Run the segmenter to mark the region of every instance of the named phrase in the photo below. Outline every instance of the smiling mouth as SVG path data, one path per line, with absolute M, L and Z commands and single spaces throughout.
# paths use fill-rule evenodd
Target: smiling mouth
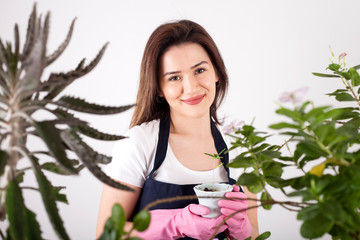
M 187 104 L 190 105 L 195 105 L 200 103 L 203 99 L 205 95 L 199 95 L 197 96 L 183 100 L 182 101 Z

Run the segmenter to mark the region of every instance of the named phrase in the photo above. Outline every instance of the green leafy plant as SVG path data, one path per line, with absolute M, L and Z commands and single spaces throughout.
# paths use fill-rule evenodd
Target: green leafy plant
M 234 140 L 232 148 L 241 148 L 242 152 L 227 166 L 237 168 L 243 168 L 246 172 L 240 176 L 237 183 L 246 186 L 250 191 L 262 195 L 257 206 L 269 210 L 275 203 L 289 210 L 298 212 L 297 219 L 303 222 L 299 231 L 303 237 L 310 239 L 320 237 L 327 233 L 331 235 L 333 239 L 360 239 L 360 136 L 359 132 L 360 124 L 360 104 L 359 93 L 360 77 L 357 71 L 360 65 L 347 69 L 345 62 L 345 54 L 341 54 L 337 59 L 332 52 L 331 64 L 327 68 L 332 74 L 314 73 L 318 77 L 338 78 L 342 81 L 345 87 L 328 94 L 338 101 L 351 104 L 350 106 L 340 107 L 324 106 L 316 107 L 309 101 L 298 105 L 298 92 L 288 93 L 286 99 L 294 103 L 293 107 L 282 106 L 275 112 L 288 120 L 269 126 L 287 137 L 286 142 L 280 145 L 269 144 L 270 134 L 256 131 L 255 127 L 251 125 L 245 125 L 231 135 Z M 273 198 L 268 190 L 269 186 L 279 189 L 288 197 L 299 197 L 301 201 L 278 201 Z M 283 173 L 289 168 L 297 169 L 297 177 L 284 178 Z
M 145 210 L 141 211 L 135 215 L 133 221 L 133 225 L 129 232 L 126 232 L 124 228 L 125 228 L 126 219 L 124 209 L 119 204 L 115 204 L 112 209 L 112 215 L 108 219 L 104 227 L 104 231 L 99 239 L 100 240 L 122 240 L 120 239 L 129 240 L 136 240 L 141 238 L 134 237 L 130 237 L 133 230 L 141 231 L 145 231 L 149 226 L 151 217 L 149 212 Z
M 63 43 L 52 53 L 48 55 L 46 47 L 49 30 L 49 12 L 43 20 L 37 16 L 36 4 L 29 19 L 25 42 L 22 50 L 20 50 L 19 30 L 17 24 L 14 29 L 15 37 L 14 45 L 8 42 L 4 45 L 0 39 L 0 177 L 0 217 L 3 222 L 7 218 L 9 222 L 6 239 L 42 239 L 40 226 L 36 219 L 35 213 L 28 209 L 24 202 L 23 195 L 23 189 L 30 189 L 38 191 L 42 197 L 45 208 L 54 229 L 60 239 L 69 239 L 58 211 L 56 201 L 67 203 L 66 195 L 61 192 L 63 187 L 53 186 L 44 173 L 44 170 L 63 175 L 71 175 L 78 174 L 85 166 L 97 178 L 108 185 L 128 191 L 133 190 L 112 180 L 103 173 L 98 165 L 110 163 L 111 158 L 94 150 L 81 139 L 82 135 L 99 140 L 118 140 L 124 137 L 103 133 L 89 126 L 87 122 L 75 117 L 74 112 L 80 112 L 98 115 L 120 113 L 132 107 L 132 105 L 122 106 L 104 106 L 91 103 L 79 98 L 68 96 L 60 96 L 63 90 L 76 80 L 90 72 L 98 63 L 103 55 L 107 45 L 102 48 L 98 54 L 89 64 L 85 65 L 85 59 L 80 62 L 75 69 L 65 73 L 51 73 L 47 80 L 41 80 L 43 71 L 61 55 L 69 43 L 73 31 L 74 20 Z M 47 148 L 43 150 L 30 149 L 28 142 L 32 138 L 42 139 Z M 23 179 L 25 172 L 32 172 L 37 179 L 38 187 L 27 186 Z M 35 115 L 42 112 L 50 116 L 45 120 L 38 120 Z M 25 162 L 30 166 L 20 169 L 17 164 L 21 161 Z M 5 238 L 4 233 L 0 232 L 1 237 Z

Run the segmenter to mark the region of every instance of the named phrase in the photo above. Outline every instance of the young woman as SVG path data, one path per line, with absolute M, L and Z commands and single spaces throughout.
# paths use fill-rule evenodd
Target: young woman
M 131 228 L 131 218 L 150 202 L 163 198 L 185 195 L 194 195 L 193 188 L 196 184 L 212 181 L 213 160 L 203 153 L 219 153 L 228 146 L 220 129 L 216 112 L 224 97 L 228 86 L 227 73 L 221 56 L 214 42 L 207 32 L 198 24 L 188 20 L 182 20 L 159 26 L 152 34 L 147 42 L 142 61 L 139 87 L 136 105 L 127 138 L 116 143 L 113 152 L 113 160 L 106 168 L 106 173 L 114 179 L 135 189 L 135 193 L 123 191 L 104 185 L 101 200 L 97 228 L 97 237 L 101 236 L 106 220 L 111 214 L 111 208 L 115 203 L 119 203 L 124 207 L 128 221 L 126 227 Z M 160 204 L 151 209 L 151 224 L 145 232 L 134 232 L 134 235 L 146 239 L 209 239 L 224 218 L 239 209 L 257 204 L 252 201 L 220 200 L 218 204 L 221 208 L 222 216 L 212 219 L 200 216 L 208 213 L 208 209 L 198 204 L 197 200 L 190 200 Z M 218 238 L 242 239 L 258 235 L 257 208 L 238 213 L 222 226 Z M 234 169 L 228 169 L 226 165 L 233 157 L 231 151 L 217 160 L 216 166 L 223 162 L 223 165 L 215 170 L 215 181 L 234 184 L 239 175 Z M 244 193 L 235 185 L 233 192 L 227 194 L 231 197 L 243 197 L 257 198 L 244 187 Z

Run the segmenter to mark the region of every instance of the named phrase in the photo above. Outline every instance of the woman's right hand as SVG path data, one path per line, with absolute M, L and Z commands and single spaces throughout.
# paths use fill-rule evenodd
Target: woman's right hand
M 150 225 L 146 231 L 142 232 L 138 232 L 138 236 L 144 239 L 175 239 L 187 236 L 196 239 L 209 239 L 224 219 L 224 215 L 217 218 L 209 218 L 201 217 L 201 215 L 205 215 L 209 213 L 209 209 L 201 205 L 195 204 L 191 204 L 182 209 L 162 209 L 150 211 L 151 217 Z M 217 233 L 223 232 L 227 229 L 227 225 L 221 225 Z

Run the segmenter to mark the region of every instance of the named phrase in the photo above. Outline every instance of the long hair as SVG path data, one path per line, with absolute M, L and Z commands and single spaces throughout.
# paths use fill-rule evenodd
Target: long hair
M 214 101 L 210 108 L 210 114 L 216 123 L 219 123 L 216 112 L 224 98 L 228 87 L 228 77 L 224 63 L 215 43 L 206 30 L 198 24 L 189 20 L 179 20 L 181 21 L 172 22 L 161 25 L 152 33 L 146 45 L 141 64 L 139 88 L 138 89 L 136 104 L 131 122 L 131 127 L 156 119 L 162 119 L 170 115 L 170 111 L 169 106 L 166 100 L 162 101 L 157 100 L 160 90 L 160 86 L 158 74 L 159 70 L 160 58 L 170 47 L 189 42 L 201 45 L 207 53 L 214 67 L 219 80 L 216 85 L 216 92 Z

